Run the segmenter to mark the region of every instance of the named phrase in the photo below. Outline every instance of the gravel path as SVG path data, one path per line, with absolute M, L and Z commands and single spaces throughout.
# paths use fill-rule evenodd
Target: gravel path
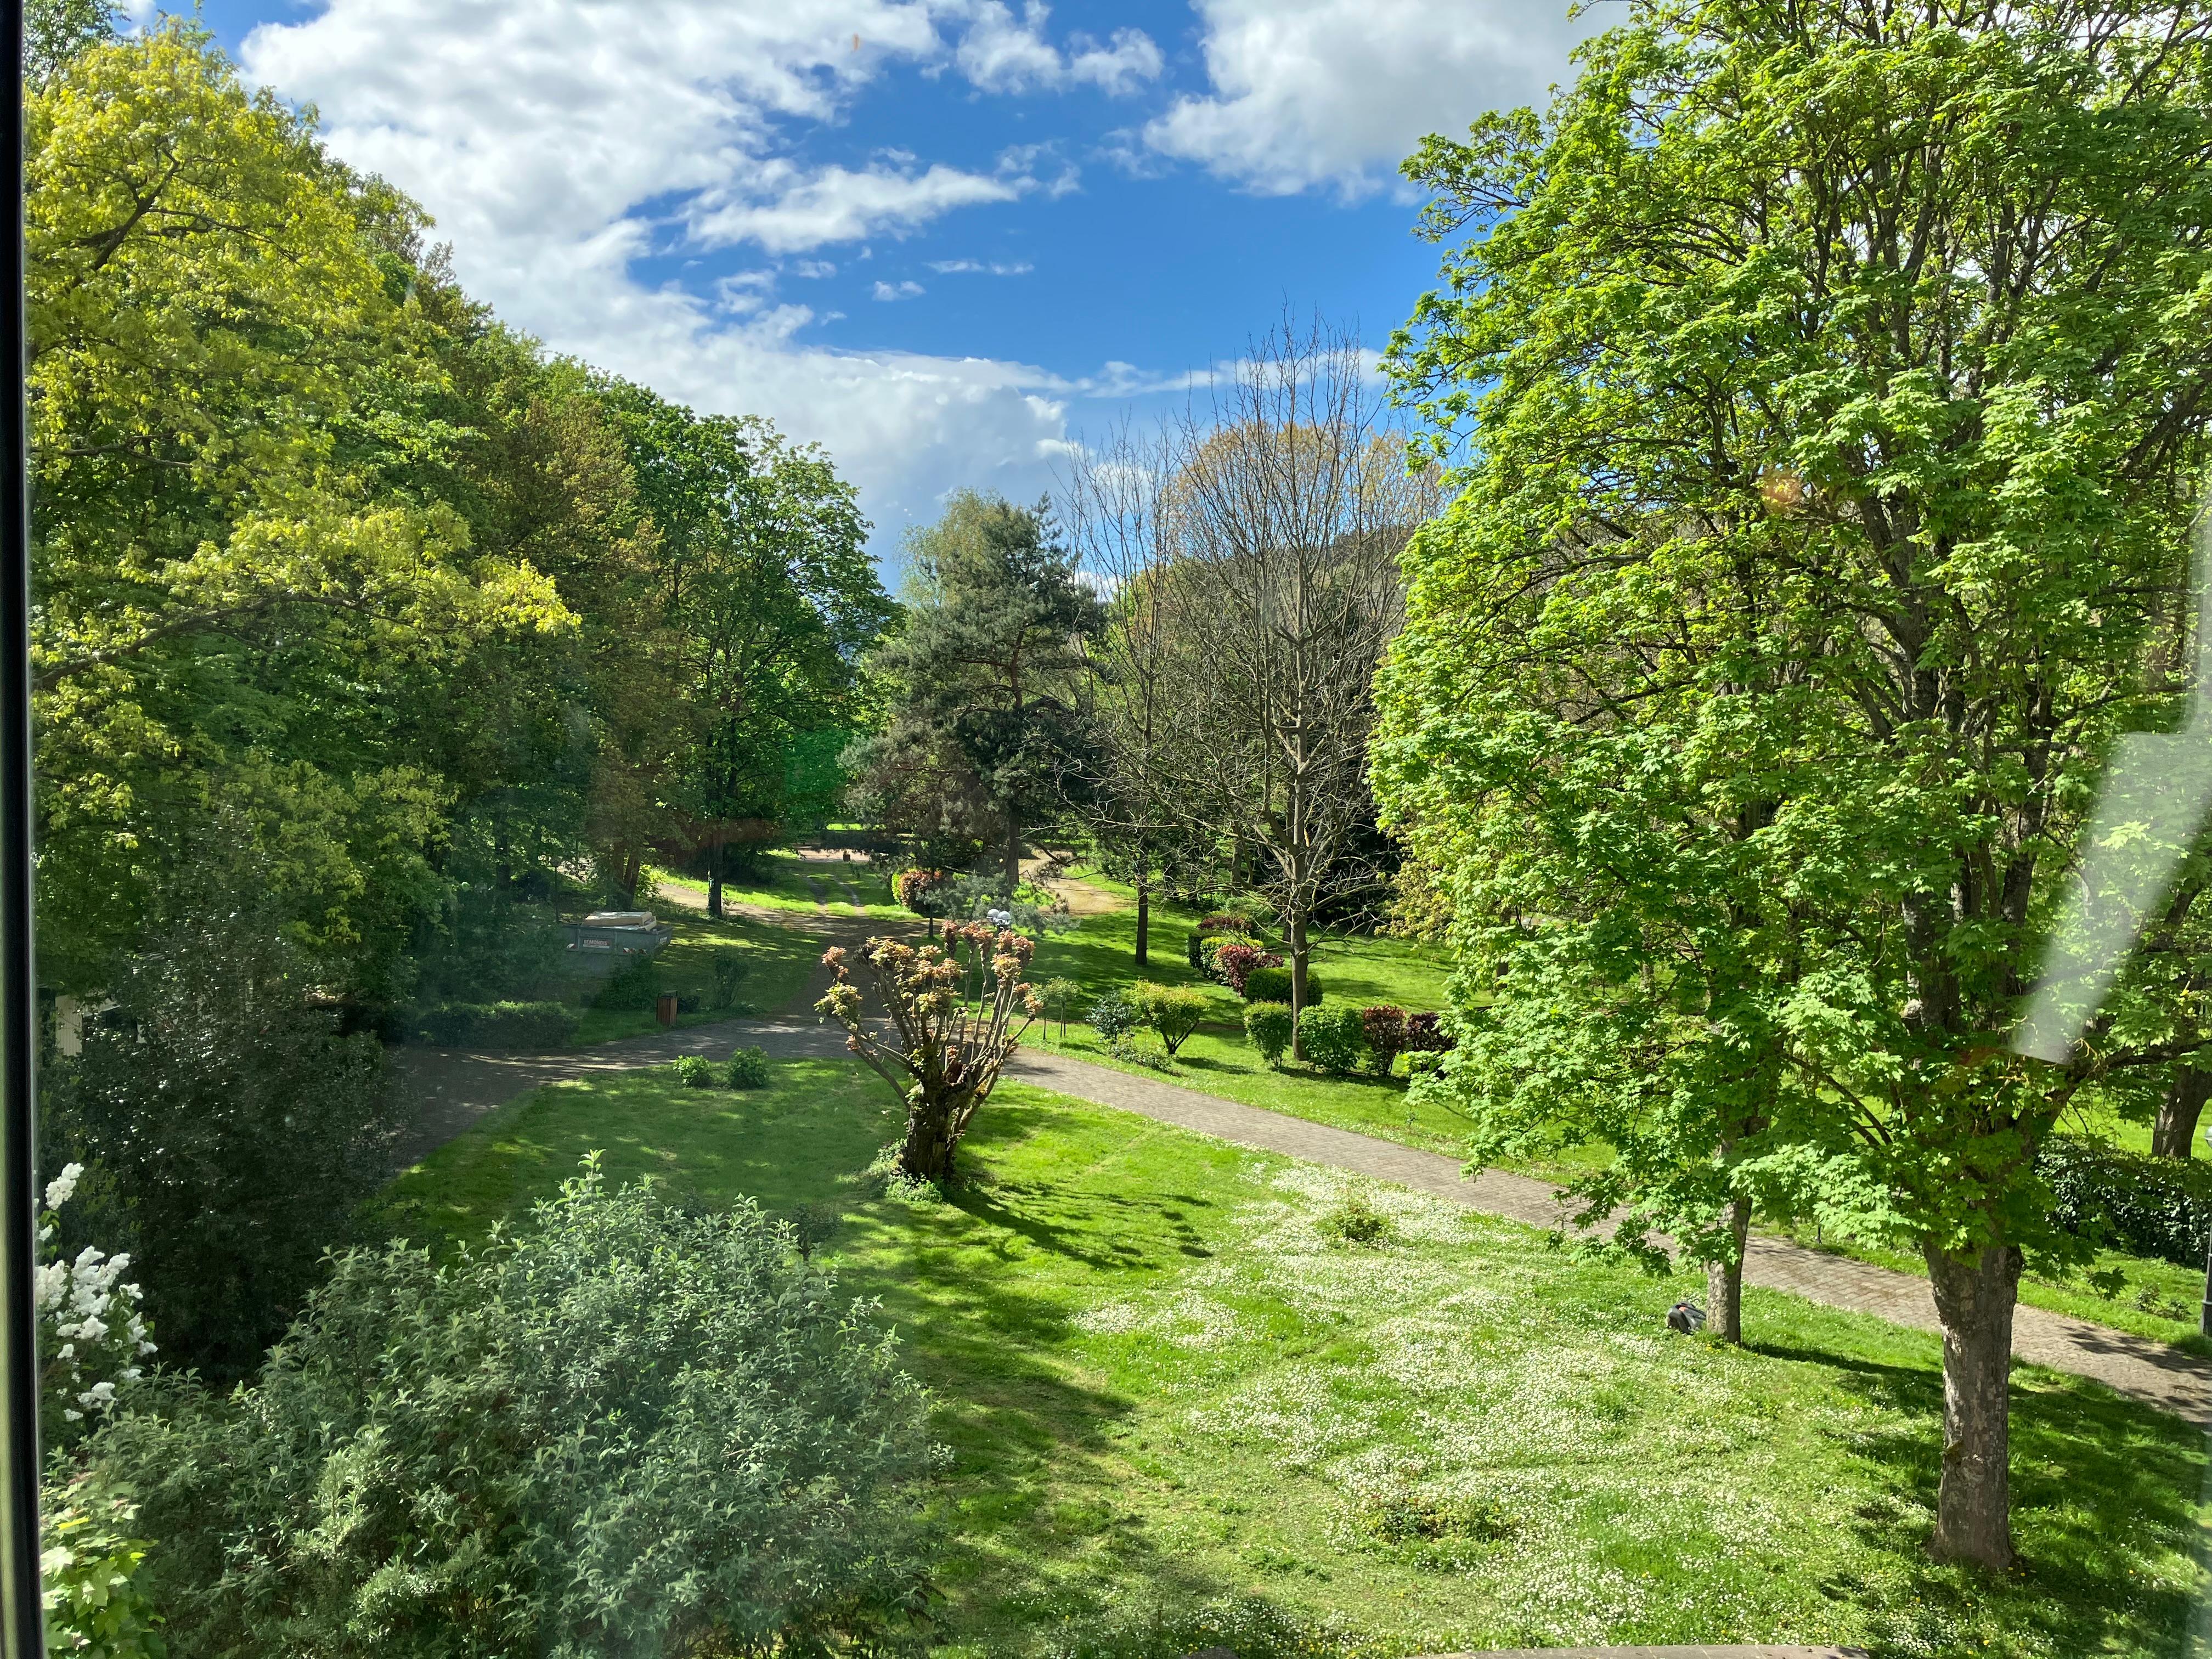
M 1382 1179 L 1476 1210 L 1549 1229 L 1563 1220 L 1563 1201 L 1549 1183 L 1493 1170 L 1469 1181 L 1455 1159 L 1056 1054 L 1024 1048 L 1008 1066 L 1009 1076 L 1238 1145 Z M 401 1149 L 402 1163 L 412 1162 L 466 1129 L 492 1109 L 544 1084 L 666 1063 L 690 1053 L 721 1058 L 740 1042 L 758 1044 L 775 1058 L 831 1058 L 846 1053 L 842 1033 L 811 1012 L 830 977 L 818 965 L 805 988 L 775 1017 L 681 1028 L 551 1055 L 497 1055 L 409 1048 L 395 1056 L 395 1072 L 413 1107 L 414 1128 Z M 2099 1381 L 2118 1393 L 2212 1430 L 2212 1365 L 2165 1344 L 2022 1304 L 2015 1310 L 2014 1350 L 2021 1359 Z M 1746 1283 L 1927 1330 L 1940 1329 L 1926 1280 L 1770 1238 L 1753 1237 L 1747 1250 Z M 850 945 L 884 925 L 831 912 L 752 912 L 733 905 L 733 912 Z

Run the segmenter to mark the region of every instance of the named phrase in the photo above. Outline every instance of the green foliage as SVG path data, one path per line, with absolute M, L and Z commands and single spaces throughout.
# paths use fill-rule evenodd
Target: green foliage
M 422 1040 L 435 1045 L 524 1051 L 560 1048 L 574 1042 L 580 1018 L 577 1010 L 556 1001 L 483 1003 L 442 1003 L 421 1012 L 413 1022 Z
M 892 878 L 892 885 L 897 902 L 916 915 L 927 919 L 939 919 L 948 914 L 955 879 L 950 872 L 940 869 L 912 868 L 897 872 Z
M 711 963 L 713 990 L 712 1005 L 716 1009 L 731 1009 L 738 1001 L 737 992 L 749 971 L 744 953 L 732 948 L 725 947 L 715 951 Z
M 1202 921 L 1197 937 L 1198 967 L 1210 976 L 1220 981 L 1223 977 L 1218 963 L 1220 950 L 1231 945 L 1241 945 L 1257 952 L 1261 943 L 1255 938 L 1245 933 L 1226 931 L 1206 933 Z
M 1120 1042 L 1143 1023 L 1143 1012 L 1129 994 L 1116 988 L 1098 998 L 1091 1008 L 1089 1022 L 1103 1040 L 1112 1045 Z
M 1243 1020 L 1248 1037 L 1270 1066 L 1278 1065 L 1283 1054 L 1290 1048 L 1294 1030 L 1290 1004 L 1280 1001 L 1256 1001 L 1247 1004 Z
M 641 956 L 611 975 L 592 999 L 593 1007 L 611 1012 L 650 1012 L 654 1008 L 663 988 L 660 973 L 653 957 Z
M 65 1246 L 90 1242 L 131 1254 L 166 1360 L 225 1379 L 246 1374 L 301 1305 L 326 1248 L 345 1243 L 354 1206 L 382 1177 L 400 1120 L 374 1039 L 340 1034 L 335 1013 L 313 1004 L 311 964 L 279 937 L 268 914 L 212 896 L 131 965 L 111 992 L 118 1006 L 88 1027 L 81 1056 L 50 1070 L 40 1146 L 51 1176 L 66 1161 L 85 1164 L 86 1177 L 60 1224 Z
M 150 1544 L 134 1535 L 137 1508 L 127 1499 L 105 1491 L 92 1474 L 81 1472 L 62 1483 L 46 1485 L 40 1492 L 41 1573 L 46 1647 L 51 1654 L 82 1656 L 82 1659 L 164 1659 L 168 1650 L 158 1628 L 163 1621 L 145 1590 L 142 1567 Z
M 798 1262 L 791 1231 L 744 1200 L 726 1213 L 693 1214 L 660 1204 L 644 1183 L 611 1192 L 591 1171 L 536 1208 L 525 1231 L 442 1264 L 407 1243 L 346 1255 L 255 1381 L 228 1400 L 179 1385 L 166 1413 L 125 1419 L 102 1442 L 102 1467 L 138 1492 L 144 1524 L 165 1541 L 142 1571 L 179 1648 L 240 1656 L 409 1656 L 530 1652 L 560 1659 L 693 1651 L 819 1653 L 898 1632 L 923 1602 L 923 1559 L 911 1492 L 929 1466 L 925 1396 L 896 1366 L 890 1341 L 823 1275 Z
M 2039 1152 L 2038 1168 L 2051 1193 L 2051 1215 L 2056 1225 L 2102 1246 L 2202 1269 L 2206 1261 L 2208 1238 L 2212 1240 L 2212 1167 L 2203 1163 L 2132 1153 L 2099 1140 L 2059 1134 L 2045 1141 Z
M 1378 1247 L 1389 1238 L 1390 1229 L 1388 1218 L 1376 1209 L 1365 1193 L 1355 1188 L 1347 1193 L 1340 1204 L 1318 1218 L 1315 1225 L 1326 1236 L 1343 1244 L 1368 1248 Z
M 770 1061 L 764 1049 L 756 1045 L 748 1045 L 737 1048 L 725 1064 L 723 1078 L 725 1086 L 733 1090 L 753 1090 L 768 1086 L 770 1081 Z
M 1357 1068 L 1370 1053 L 1359 1010 L 1347 1007 L 1331 1009 L 1310 1005 L 1299 1012 L 1297 1024 L 1298 1046 L 1306 1059 L 1330 1073 L 1346 1075 Z
M 1310 1619 L 1263 1596 L 1250 1595 L 1173 1605 L 1156 1602 L 1115 1608 L 1106 1614 L 1076 1620 L 1048 1640 L 1045 1659 L 1191 1659 L 1193 1656 L 1226 1650 L 1242 1659 L 1380 1659 L 1390 1648 L 1370 1639 L 1339 1619 Z
M 702 1055 L 682 1055 L 673 1064 L 672 1070 L 679 1083 L 688 1088 L 703 1089 L 714 1086 L 716 1081 L 715 1067 Z
M 1158 1033 L 1169 1055 L 1173 1056 L 1207 1016 L 1212 1006 L 1205 994 L 1192 988 L 1164 986 L 1139 981 L 1130 994 L 1143 1021 Z
M 1289 966 L 1261 966 L 1254 968 L 1247 976 L 1242 994 L 1247 1001 L 1289 1002 L 1291 997 L 1292 971 Z M 1326 990 L 1324 978 L 1310 968 L 1306 977 L 1306 1006 L 1311 1007 L 1319 1006 L 1325 999 Z
M 1068 1018 L 1082 992 L 1082 988 L 1076 981 L 1064 977 L 1055 977 L 1046 981 L 1037 988 L 1037 995 L 1048 1015 L 1058 1021 L 1061 1036 L 1065 1036 Z

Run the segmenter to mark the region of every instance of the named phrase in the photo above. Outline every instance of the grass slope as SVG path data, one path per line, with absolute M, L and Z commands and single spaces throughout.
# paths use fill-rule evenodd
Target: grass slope
M 1781 1639 L 1863 1643 L 1893 1654 L 2178 1653 L 2197 1571 L 2191 1559 L 2203 1455 L 2197 1433 L 2075 1379 L 2016 1372 L 2014 1477 L 2022 1570 L 1996 1583 L 1930 1565 L 1923 1554 L 1937 1474 L 1940 1360 L 1933 1338 L 1775 1295 L 1750 1293 L 1743 1351 L 1665 1334 L 1656 1316 L 1677 1286 L 1551 1253 L 1531 1231 L 1390 1189 L 1359 1188 L 1389 1227 L 1377 1248 L 1340 1244 L 1322 1226 L 1354 1190 L 1348 1179 L 1019 1086 L 1003 1090 L 970 1137 L 970 1182 L 950 1200 L 906 1199 L 854 1175 L 896 1126 L 889 1091 L 848 1061 L 780 1065 L 772 1088 L 746 1095 L 680 1089 L 665 1069 L 538 1091 L 434 1155 L 393 1186 L 392 1221 L 414 1234 L 480 1235 L 604 1147 L 611 1175 L 651 1174 L 702 1201 L 830 1206 L 842 1219 L 831 1247 L 848 1286 L 876 1296 L 939 1402 L 939 1427 L 953 1455 L 930 1501 L 945 1553 L 939 1656 L 1181 1655 L 1200 1644 L 1201 1621 L 1142 1612 L 1252 1595 L 1304 1639 L 1239 1640 L 1243 1657 L 1356 1650 L 1312 1636 L 1334 1621 L 1376 1656 L 1502 1644 Z

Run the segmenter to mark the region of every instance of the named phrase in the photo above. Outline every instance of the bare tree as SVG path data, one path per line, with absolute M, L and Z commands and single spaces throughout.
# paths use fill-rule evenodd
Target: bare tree
M 1320 324 L 1302 331 L 1286 324 L 1216 381 L 1209 419 L 1191 411 L 1171 435 L 1176 461 L 1158 513 L 1169 555 L 1148 577 L 1158 584 L 1164 641 L 1154 775 L 1166 785 L 1159 799 L 1256 848 L 1264 867 L 1260 886 L 1279 909 L 1289 943 L 1294 1014 L 1306 1006 L 1310 919 L 1322 897 L 1358 874 L 1363 835 L 1372 817 L 1366 752 L 1374 722 L 1372 675 L 1403 614 L 1398 556 L 1413 529 L 1442 504 L 1435 473 L 1408 468 L 1407 448 L 1356 339 Z

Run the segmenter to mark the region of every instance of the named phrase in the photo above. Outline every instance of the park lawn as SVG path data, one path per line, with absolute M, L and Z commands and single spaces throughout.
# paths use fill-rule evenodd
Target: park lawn
M 864 860 L 831 864 L 801 860 L 786 849 L 774 849 L 760 860 L 761 875 L 749 881 L 726 880 L 723 890 L 727 899 L 760 907 L 814 913 L 822 908 L 806 878 L 811 873 L 821 888 L 823 899 L 833 913 L 851 915 L 857 902 L 871 919 L 913 921 L 913 916 L 892 898 L 887 873 Z M 704 879 L 679 875 L 656 866 L 652 872 L 657 887 L 678 887 L 704 896 L 708 886 Z
M 928 1501 L 943 1553 L 939 1659 L 1077 1652 L 1156 1659 L 1232 1635 L 1240 1655 L 1404 1654 L 1495 1644 L 1753 1640 L 1859 1643 L 1891 1653 L 2179 1653 L 2199 1572 L 2191 1558 L 2203 1456 L 2197 1432 L 2071 1377 L 2015 1371 L 2014 1469 L 2021 1570 L 1998 1582 L 1929 1565 L 1923 1552 L 1938 1467 L 1939 1350 L 1933 1337 L 1766 1292 L 1748 1295 L 1744 1350 L 1666 1334 L 1657 1315 L 1689 1283 L 1567 1260 L 1528 1229 L 1012 1084 L 981 1115 L 953 1196 L 906 1196 L 858 1173 L 896 1125 L 890 1091 L 849 1061 L 781 1063 L 771 1088 L 744 1095 L 681 1089 L 666 1068 L 537 1091 L 395 1182 L 392 1216 L 411 1235 L 474 1236 L 550 1189 L 595 1147 L 615 1177 L 648 1174 L 700 1201 L 823 1206 L 841 1218 L 831 1258 L 850 1290 L 875 1297 L 933 1395 L 950 1459 Z M 1379 1248 L 1340 1244 L 1321 1228 L 1356 1188 L 1389 1225 Z M 1191 1611 L 1224 1598 L 1248 1598 L 1225 1627 Z
M 742 919 L 712 920 L 698 913 L 664 905 L 658 913 L 674 930 L 671 941 L 653 961 L 659 988 L 699 999 L 699 1010 L 677 1017 L 679 1027 L 728 1020 L 730 1013 L 710 1008 L 714 957 L 720 950 L 734 947 L 743 951 L 748 971 L 737 993 L 741 1000 L 763 1013 L 778 1012 L 801 993 L 822 953 L 822 940 L 805 932 Z M 660 1030 L 652 1008 L 611 1010 L 586 1006 L 576 1041 L 586 1046 Z

